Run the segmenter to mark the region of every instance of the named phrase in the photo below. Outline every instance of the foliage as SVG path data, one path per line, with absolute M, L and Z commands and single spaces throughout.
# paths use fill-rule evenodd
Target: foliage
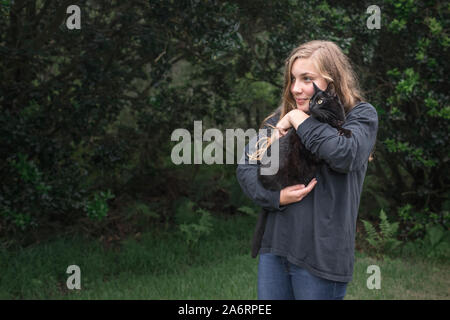
M 426 233 L 426 226 L 442 226 L 447 229 L 448 229 L 450 225 L 449 214 L 446 210 L 443 216 L 443 221 L 441 221 L 439 215 L 430 211 L 428 208 L 417 213 L 409 203 L 399 208 L 398 213 L 402 227 L 402 236 L 403 240 L 416 239 L 420 239 L 424 237 Z
M 209 211 L 199 207 L 196 203 L 187 198 L 181 198 L 174 204 L 175 216 L 175 222 L 179 230 L 183 236 L 186 242 L 190 247 L 196 244 L 200 238 L 209 234 L 213 231 L 212 217 Z
M 440 1 L 381 1 L 381 30 L 366 28 L 367 4 L 346 0 L 337 2 L 320 0 L 308 1 L 179 1 L 77 1 L 82 13 L 81 30 L 69 30 L 65 27 L 66 9 L 71 2 L 31 1 L 1 1 L 0 14 L 0 181 L 0 236 L 21 236 L 34 229 L 37 236 L 45 227 L 56 233 L 83 220 L 87 213 L 97 221 L 110 219 L 105 213 L 106 198 L 96 194 L 98 190 L 109 190 L 118 197 L 110 204 L 115 205 L 122 196 L 150 198 L 157 203 L 163 203 L 166 221 L 178 221 L 176 210 L 170 210 L 170 204 L 184 196 L 210 211 L 241 212 L 247 207 L 258 211 L 246 198 L 235 180 L 233 167 L 200 169 L 189 166 L 178 168 L 167 164 L 171 132 L 177 128 L 192 129 L 193 120 L 202 120 L 204 128 L 257 128 L 263 118 L 277 106 L 281 93 L 284 59 L 295 46 L 314 38 L 335 41 L 350 58 L 365 90 L 366 100 L 376 107 L 380 120 L 374 161 L 369 163 L 361 210 L 362 217 L 385 207 L 391 221 L 399 221 L 400 237 L 404 240 L 425 237 L 427 224 L 448 226 L 449 99 L 446 76 L 449 72 L 447 55 L 449 46 L 447 5 Z M 147 213 L 145 206 L 132 212 Z
M 427 258 L 427 259 L 431 258 L 448 262 L 450 257 L 450 231 L 445 229 L 440 225 L 436 225 L 428 224 L 425 228 L 425 236 L 421 239 L 417 239 L 414 241 L 406 242 L 402 248 L 402 254 L 405 255 L 421 256 Z
M 130 206 L 127 206 L 127 209 L 129 216 L 135 216 L 133 215 L 151 218 L 159 218 L 160 216 L 158 213 L 153 210 L 152 209 L 149 205 L 140 201 L 135 201 L 137 202 L 133 202 Z
M 85 208 L 87 215 L 90 219 L 100 221 L 104 219 L 107 215 L 108 211 L 108 206 L 107 201 L 115 197 L 114 196 L 109 189 L 107 192 L 98 192 L 94 194 L 94 199 L 86 203 Z
M 378 156 L 386 159 L 385 166 L 375 164 L 374 174 L 381 177 L 385 186 L 382 197 L 390 199 L 392 212 L 399 210 L 407 202 L 413 211 L 423 212 L 423 218 L 416 230 L 420 229 L 423 237 L 423 227 L 428 223 L 439 223 L 443 225 L 449 211 L 443 206 L 449 195 L 448 188 L 449 135 L 448 131 L 450 107 L 447 84 L 445 80 L 449 70 L 448 59 L 441 59 L 448 54 L 448 27 L 448 18 L 438 13 L 449 9 L 443 2 L 419 1 L 390 1 L 383 1 L 381 8 L 383 20 L 382 32 L 372 35 L 378 43 L 374 58 L 377 67 L 372 69 L 371 78 L 377 79 L 378 85 L 374 83 L 376 90 L 369 96 L 379 112 L 380 120 L 377 149 Z M 377 63 L 384 57 L 384 63 Z
M 213 228 L 211 216 L 211 213 L 203 209 L 199 209 L 195 211 L 197 215 L 201 215 L 197 222 L 181 224 L 179 226 L 179 230 L 184 234 L 187 244 L 191 246 L 197 243 L 202 236 L 208 235 L 212 232 Z
M 12 225 L 24 231 L 31 226 L 36 226 L 36 222 L 38 214 L 35 212 L 35 208 L 39 208 L 39 204 L 45 207 L 49 208 L 51 204 L 51 199 L 48 194 L 51 188 L 44 180 L 42 173 L 33 161 L 28 160 L 24 154 L 19 153 L 16 160 L 13 158 L 8 161 L 9 168 L 16 176 L 15 183 L 6 190 L 5 195 L 0 195 L 0 210 L 4 218 L 12 223 Z M 8 198 L 9 195 L 13 195 L 9 199 Z
M 391 253 L 402 243 L 396 239 L 396 235 L 398 230 L 399 222 L 391 223 L 388 221 L 387 216 L 383 209 L 379 213 L 380 220 L 379 227 L 380 230 L 378 232 L 375 228 L 369 221 L 363 220 L 362 221 L 364 225 L 367 236 L 366 240 L 375 252 L 376 255 L 379 256 L 386 253 Z
M 232 18 L 234 5 L 217 2 L 198 3 L 186 2 L 175 5 L 167 1 L 133 1 L 126 3 L 119 1 L 80 1 L 76 4 L 82 9 L 81 30 L 68 30 L 65 26 L 66 8 L 71 2 L 27 1 L 26 3 L 8 2 L 9 7 L 2 7 L 2 14 L 8 18 L 0 20 L 0 107 L 0 130 L 1 136 L 0 181 L 2 217 L 6 227 L 0 231 L 8 233 L 21 230 L 33 220 L 39 229 L 50 220 L 60 226 L 70 226 L 83 218 L 83 206 L 92 193 L 99 189 L 111 189 L 114 194 L 126 192 L 130 182 L 139 176 L 153 174 L 162 156 L 167 154 L 167 146 L 160 141 L 170 141 L 170 132 L 177 127 L 186 127 L 199 111 L 206 115 L 211 114 L 216 110 L 210 107 L 214 94 L 201 88 L 192 95 L 185 84 L 178 89 L 170 86 L 173 67 L 181 60 L 194 62 L 207 61 L 234 48 L 236 23 Z M 23 154 L 37 169 L 36 181 L 21 181 L 27 188 L 15 187 L 21 173 L 9 164 Z M 131 117 L 128 122 L 123 121 L 125 116 Z M 217 108 L 224 107 L 219 100 Z
M 243 207 L 239 207 L 238 210 L 239 211 L 252 217 L 256 217 L 257 215 L 257 214 L 253 208 L 246 206 L 241 206 Z
M 428 257 L 437 257 L 446 253 L 447 253 L 447 257 L 450 250 L 450 234 L 449 230 L 445 230 L 442 226 L 438 225 L 428 225 L 426 229 L 426 234 L 423 240 L 421 240 L 423 245 L 428 249 Z

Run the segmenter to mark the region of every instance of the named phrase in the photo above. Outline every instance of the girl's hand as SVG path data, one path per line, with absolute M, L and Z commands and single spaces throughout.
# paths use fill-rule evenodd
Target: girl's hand
M 292 127 L 289 115 L 289 113 L 288 113 L 278 122 L 276 126 L 279 130 L 276 131 L 279 131 L 279 137 L 281 137 L 287 134 L 287 131 Z
M 309 115 L 302 111 L 298 109 L 294 109 L 289 112 L 278 122 L 276 126 L 279 130 L 279 136 L 281 137 L 287 134 L 287 131 L 292 127 L 296 130 L 301 123 L 309 117 Z
M 280 205 L 285 205 L 296 202 L 300 201 L 314 188 L 317 183 L 317 181 L 314 177 L 306 187 L 303 184 L 299 185 L 288 186 L 280 191 Z
M 299 125 L 309 117 L 310 116 L 303 111 L 298 109 L 293 109 L 295 110 L 292 110 L 288 113 L 285 115 L 289 117 L 288 118 L 290 122 L 292 127 L 296 130 L 297 130 Z

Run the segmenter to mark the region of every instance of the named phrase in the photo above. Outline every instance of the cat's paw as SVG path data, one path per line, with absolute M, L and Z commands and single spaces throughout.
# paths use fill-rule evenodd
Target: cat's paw
M 339 131 L 339 135 L 341 136 L 343 135 L 348 138 L 351 137 L 351 131 L 347 129 L 342 129 L 342 127 Z

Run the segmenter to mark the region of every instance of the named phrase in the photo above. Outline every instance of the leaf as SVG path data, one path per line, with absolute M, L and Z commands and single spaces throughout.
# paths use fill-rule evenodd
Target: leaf
M 434 226 L 427 228 L 427 235 L 431 244 L 433 247 L 437 245 L 442 239 L 444 236 L 444 231 L 442 226 L 438 225 L 434 225 Z
M 255 217 L 257 216 L 257 214 L 253 208 L 246 206 L 241 206 L 243 207 L 239 207 L 237 210 L 250 216 Z
M 369 244 L 376 248 L 378 245 L 379 240 L 379 236 L 374 228 L 371 223 L 365 220 L 362 220 L 363 224 L 367 234 L 367 239 L 366 239 Z

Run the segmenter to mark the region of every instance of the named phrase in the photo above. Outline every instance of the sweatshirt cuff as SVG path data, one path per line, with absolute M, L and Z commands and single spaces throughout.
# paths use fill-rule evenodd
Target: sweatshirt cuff
M 271 208 L 277 211 L 281 211 L 285 210 L 286 206 L 281 206 L 280 203 L 280 196 L 281 190 L 276 191 L 268 190 Z
M 315 118 L 310 116 L 305 120 L 298 126 L 296 131 L 298 136 L 300 137 L 302 142 L 304 143 L 305 134 L 308 132 L 312 131 L 311 130 L 319 125 L 320 125 L 324 124 Z

